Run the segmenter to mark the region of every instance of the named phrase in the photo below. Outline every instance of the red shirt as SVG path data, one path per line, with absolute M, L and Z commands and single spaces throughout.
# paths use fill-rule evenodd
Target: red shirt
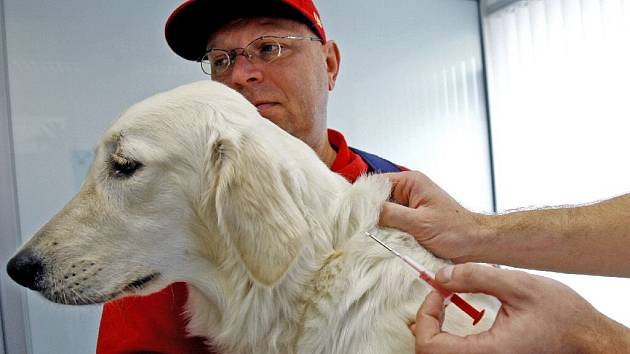
M 134 296 L 127 297 L 105 304 L 103 309 L 97 345 L 97 354 L 124 354 L 142 352 L 153 352 L 173 354 L 204 353 L 218 353 L 205 346 L 201 337 L 187 337 L 186 332 L 187 320 L 184 316 L 184 310 L 188 295 L 187 284 L 179 282 L 171 285 L 159 292 L 144 297 Z M 328 133 L 329 142 L 337 151 L 336 159 L 331 166 L 331 170 L 343 176 L 351 182 L 355 181 L 360 175 L 368 172 L 368 166 L 361 157 L 350 150 L 342 134 L 329 128 Z

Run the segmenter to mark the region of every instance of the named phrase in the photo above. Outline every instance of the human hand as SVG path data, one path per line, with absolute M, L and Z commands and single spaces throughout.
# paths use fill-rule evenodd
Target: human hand
M 399 229 L 413 235 L 419 243 L 436 255 L 451 260 L 456 263 L 474 260 L 474 256 L 482 242 L 482 237 L 487 223 L 486 216 L 468 211 L 425 175 L 416 171 L 400 172 L 386 175 L 392 182 L 392 191 L 391 198 L 399 204 L 388 202 L 384 204 L 380 216 L 380 225 Z
M 624 353 L 630 351 L 630 330 L 606 317 L 593 308 L 589 303 L 568 287 L 551 279 L 518 271 L 498 269 L 486 266 L 470 264 L 445 267 L 437 273 L 436 280 L 445 288 L 453 292 L 468 293 L 485 293 L 495 296 L 503 303 L 493 326 L 489 331 L 466 337 L 456 336 L 440 331 L 444 315 L 443 298 L 436 292 L 430 293 L 418 311 L 414 330 L 416 337 L 416 353 L 574 353 L 579 352 Z

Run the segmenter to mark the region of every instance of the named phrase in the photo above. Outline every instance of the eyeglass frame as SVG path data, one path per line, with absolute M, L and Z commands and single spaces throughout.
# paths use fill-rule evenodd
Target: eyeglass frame
M 219 50 L 225 52 L 229 61 L 229 62 L 225 70 L 221 72 L 221 74 L 227 72 L 236 60 L 237 56 L 241 55 L 251 62 L 252 57 L 255 57 L 245 50 L 253 43 L 262 39 L 268 38 L 275 39 L 308 40 L 322 42 L 321 38 L 314 36 L 301 36 L 289 35 L 285 36 L 265 35 L 253 40 L 244 47 L 235 48 L 228 50 L 214 47 L 207 49 L 205 53 L 201 56 L 199 60 L 203 73 L 208 75 L 211 77 L 213 76 L 211 72 L 209 73 L 204 70 L 204 57 L 205 59 L 212 50 Z M 282 57 L 282 48 L 280 45 L 280 50 L 277 56 L 273 59 L 265 63 L 270 63 L 274 61 L 278 58 Z

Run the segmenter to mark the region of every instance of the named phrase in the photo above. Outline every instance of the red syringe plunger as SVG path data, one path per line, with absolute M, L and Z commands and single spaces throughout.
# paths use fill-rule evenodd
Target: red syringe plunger
M 425 281 L 441 294 L 444 299 L 454 304 L 463 311 L 470 316 L 473 320 L 473 325 L 476 325 L 480 321 L 484 314 L 485 310 L 480 311 L 476 309 L 461 297 L 458 294 L 450 292 L 438 284 L 428 273 L 424 271 L 420 271 L 420 278 Z

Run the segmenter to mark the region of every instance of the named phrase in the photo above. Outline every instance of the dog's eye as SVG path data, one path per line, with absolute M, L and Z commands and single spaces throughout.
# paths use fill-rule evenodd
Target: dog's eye
M 125 157 L 118 154 L 111 154 L 112 161 L 111 164 L 114 178 L 124 178 L 129 177 L 135 173 L 142 165 L 142 164 L 134 160 Z

